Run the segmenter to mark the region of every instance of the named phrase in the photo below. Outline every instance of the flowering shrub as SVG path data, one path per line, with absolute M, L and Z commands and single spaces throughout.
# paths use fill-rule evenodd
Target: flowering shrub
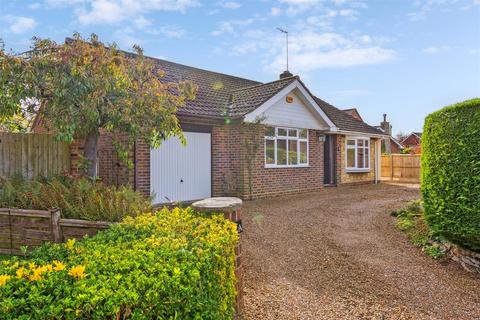
M 100 182 L 93 182 L 87 178 L 74 179 L 69 177 L 55 177 L 47 179 L 32 181 L 26 181 L 20 176 L 14 176 L 13 178 L 3 182 L 0 186 L 0 207 L 5 207 L 27 209 L 38 209 L 43 210 L 51 208 L 57 208 L 61 210 L 62 217 L 88 220 L 119 221 L 126 216 L 149 211 L 151 207 L 151 201 L 129 187 L 125 186 L 118 187 L 106 185 Z
M 15 258 L 3 261 L 0 266 L 0 319 L 188 319 L 232 319 L 235 295 L 234 250 L 238 237 L 235 224 L 220 216 L 198 217 L 189 209 L 175 209 L 171 211 L 164 209 L 154 214 L 146 214 L 128 218 L 93 237 L 78 241 L 71 240 L 64 244 L 48 244 L 33 251 L 31 259 L 26 260 Z

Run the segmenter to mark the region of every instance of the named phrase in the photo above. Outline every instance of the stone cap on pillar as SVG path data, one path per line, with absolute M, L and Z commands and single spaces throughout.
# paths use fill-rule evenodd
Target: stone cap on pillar
M 212 197 L 214 198 L 209 198 L 195 202 L 191 206 L 194 210 L 201 211 L 205 211 L 222 212 L 239 210 L 241 207 L 243 202 L 240 198 L 232 197 Z

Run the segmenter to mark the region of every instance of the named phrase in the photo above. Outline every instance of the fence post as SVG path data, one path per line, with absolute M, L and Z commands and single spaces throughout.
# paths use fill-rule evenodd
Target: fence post
M 390 154 L 390 170 L 391 168 L 390 180 L 393 181 L 394 173 L 394 165 L 393 154 Z
M 56 209 L 49 209 L 49 211 L 51 215 L 52 235 L 52 239 L 54 243 L 61 243 L 61 237 L 59 219 L 60 221 L 60 211 Z

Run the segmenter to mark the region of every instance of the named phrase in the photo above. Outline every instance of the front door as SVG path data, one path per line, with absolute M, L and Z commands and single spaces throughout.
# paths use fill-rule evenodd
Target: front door
M 324 185 L 336 185 L 336 135 L 327 135 L 325 139 L 324 146 Z

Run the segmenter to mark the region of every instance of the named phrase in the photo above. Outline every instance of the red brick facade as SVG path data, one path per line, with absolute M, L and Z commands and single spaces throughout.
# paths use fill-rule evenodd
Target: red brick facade
M 309 130 L 309 163 L 308 167 L 276 168 L 266 168 L 264 160 L 264 132 L 261 126 L 258 130 L 258 139 L 260 143 L 257 154 L 254 158 L 251 179 L 251 193 L 250 189 L 250 176 L 248 168 L 246 151 L 242 146 L 243 142 L 246 137 L 238 123 L 228 125 L 211 125 L 212 161 L 212 196 L 236 196 L 248 199 L 319 190 L 324 187 L 324 147 L 319 138 L 322 133 L 316 130 Z M 142 141 L 137 142 L 129 154 L 129 160 L 135 165 L 130 169 L 118 159 L 110 134 L 101 134 L 98 148 L 99 162 L 98 173 L 100 178 L 108 184 L 119 185 L 129 184 L 137 190 L 146 195 L 150 195 L 150 148 Z M 337 184 L 353 183 L 367 183 L 373 181 L 374 169 L 373 163 L 371 173 L 361 174 L 357 173 L 351 174 L 345 173 L 344 166 L 345 160 L 342 152 L 345 142 L 344 136 L 338 134 L 337 138 L 336 163 L 336 178 Z M 83 152 L 83 140 L 76 140 L 71 146 L 71 174 L 76 175 L 81 174 L 81 156 Z M 371 152 L 372 162 L 374 152 L 372 148 Z

